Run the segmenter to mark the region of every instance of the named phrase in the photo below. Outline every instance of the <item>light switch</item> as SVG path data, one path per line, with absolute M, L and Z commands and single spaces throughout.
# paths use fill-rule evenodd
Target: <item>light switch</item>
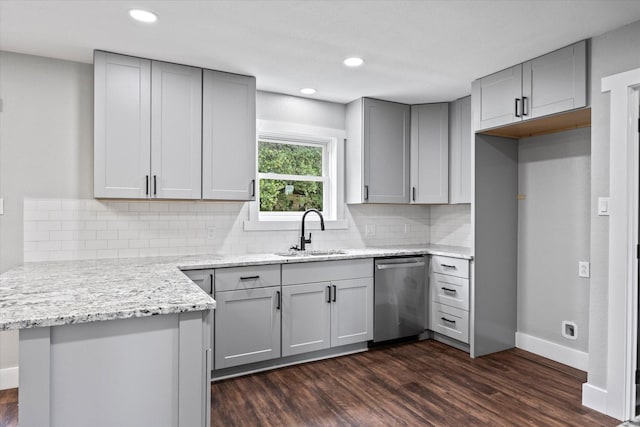
M 607 197 L 599 197 L 598 200 L 598 215 L 601 216 L 609 216 L 609 198 Z

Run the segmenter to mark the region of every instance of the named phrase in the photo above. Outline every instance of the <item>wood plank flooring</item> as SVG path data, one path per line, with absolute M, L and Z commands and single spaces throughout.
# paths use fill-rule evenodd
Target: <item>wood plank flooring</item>
M 581 406 L 581 386 L 586 380 L 585 373 L 523 351 L 515 349 L 473 360 L 465 353 L 434 341 L 424 341 L 377 349 L 364 353 L 294 366 L 214 383 L 212 387 L 211 413 L 213 426 L 524 426 L 617 426 L 620 422 Z M 17 427 L 17 390 L 0 391 L 0 427 Z

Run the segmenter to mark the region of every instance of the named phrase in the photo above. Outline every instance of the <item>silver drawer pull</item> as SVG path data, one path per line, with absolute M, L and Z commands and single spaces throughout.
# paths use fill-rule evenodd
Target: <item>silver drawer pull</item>
M 454 265 L 442 264 L 440 264 L 442 267 L 447 268 L 453 269 L 457 269 L 458 268 Z
M 242 276 L 241 275 L 240 280 L 244 281 L 247 280 L 256 280 L 260 278 L 259 274 L 254 276 Z
M 455 320 L 451 320 L 444 317 L 441 317 L 441 321 L 442 320 L 447 323 L 455 325 L 456 323 L 456 321 Z
M 458 290 L 449 288 L 444 287 L 440 288 L 446 293 L 456 294 Z

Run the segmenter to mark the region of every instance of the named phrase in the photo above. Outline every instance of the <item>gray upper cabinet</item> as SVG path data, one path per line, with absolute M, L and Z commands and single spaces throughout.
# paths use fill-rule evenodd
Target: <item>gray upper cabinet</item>
M 572 45 L 524 63 L 523 68 L 523 85 L 522 94 L 524 101 L 523 118 L 535 118 L 586 106 L 586 40 Z
M 449 108 L 447 102 L 437 104 L 411 105 L 411 203 L 448 203 L 449 171 Z
M 203 121 L 202 130 L 203 140 L 202 179 L 203 185 L 202 198 L 220 200 L 255 200 L 256 148 L 256 81 L 254 77 L 238 75 L 208 70 L 204 70 L 203 81 Z
M 474 116 L 474 130 L 484 130 L 587 106 L 587 87 L 586 74 L 587 70 L 586 49 L 586 40 L 577 43 L 483 78 L 477 80 L 472 83 L 472 97 Z
M 454 204 L 471 203 L 471 142 L 472 138 L 471 119 L 471 97 L 467 96 L 450 103 L 449 108 L 449 135 L 450 139 L 449 172 L 449 203 Z
M 97 51 L 95 55 L 94 82 L 94 196 L 109 198 L 148 198 L 148 185 L 150 162 L 151 80 L 151 61 L 143 59 Z
M 94 196 L 113 198 L 148 198 L 199 199 L 201 195 L 200 179 L 201 151 L 201 69 L 153 61 L 98 51 L 95 55 L 94 98 Z
M 408 105 L 366 98 L 362 98 L 348 104 L 346 117 L 347 139 L 347 161 L 349 166 L 346 170 L 347 180 L 346 197 L 347 203 L 409 203 L 410 108 Z
M 518 65 L 493 74 L 475 81 L 472 84 L 472 98 L 474 103 L 475 119 L 474 128 L 477 130 L 491 128 L 513 123 L 521 120 L 521 115 L 519 112 L 522 89 L 522 66 Z
M 152 197 L 170 199 L 199 199 L 201 195 L 201 124 L 202 92 L 201 87 L 202 69 L 169 63 L 152 61 L 151 118 L 151 157 Z

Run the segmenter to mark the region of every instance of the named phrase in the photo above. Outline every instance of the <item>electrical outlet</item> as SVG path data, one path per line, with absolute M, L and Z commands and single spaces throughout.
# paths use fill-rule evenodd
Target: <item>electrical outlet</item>
M 215 234 L 216 228 L 214 227 L 209 227 L 207 230 L 207 239 L 210 240 L 214 240 L 215 238 Z
M 376 232 L 376 228 L 375 224 L 366 224 L 365 227 L 365 237 L 370 237 L 375 236 Z
M 567 321 L 563 321 L 562 324 L 562 329 L 561 334 L 562 332 L 563 337 L 568 338 L 566 339 L 576 340 L 578 336 L 578 330 L 577 325 L 575 322 Z
M 590 276 L 590 263 L 587 261 L 579 261 L 579 277 L 589 278 Z

